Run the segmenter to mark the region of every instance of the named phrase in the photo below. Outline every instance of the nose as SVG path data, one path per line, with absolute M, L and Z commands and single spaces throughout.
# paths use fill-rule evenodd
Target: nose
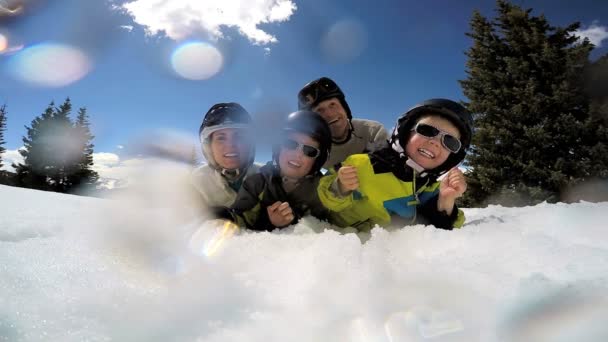
M 294 152 L 296 157 L 299 159 L 300 159 L 304 156 L 302 148 L 302 146 L 298 146 Z
M 238 143 L 238 139 L 234 138 L 228 138 L 226 142 L 226 146 L 231 147 L 236 147 Z
M 441 138 L 442 138 L 441 134 L 439 134 L 433 137 L 430 137 L 428 138 L 429 142 L 430 142 L 436 145 L 441 146 Z

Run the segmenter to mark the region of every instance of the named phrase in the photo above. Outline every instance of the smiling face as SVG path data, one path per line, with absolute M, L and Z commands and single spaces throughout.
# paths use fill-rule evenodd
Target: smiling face
M 210 147 L 213 158 L 220 167 L 232 170 L 244 167 L 250 158 L 250 143 L 243 129 L 227 128 L 212 133 L 210 139 L 211 137 Z
M 348 134 L 349 124 L 348 116 L 339 99 L 337 98 L 332 98 L 327 100 L 322 101 L 316 106 L 312 110 L 320 114 L 330 127 L 333 140 L 342 140 L 346 138 Z
M 304 155 L 299 145 L 294 151 L 282 146 L 279 153 L 279 163 L 281 175 L 293 178 L 300 178 L 306 176 L 310 171 L 315 161 L 315 158 L 311 158 Z M 287 138 L 295 141 L 301 144 L 308 145 L 319 148 L 318 142 L 309 136 L 301 133 L 293 132 L 287 135 Z
M 430 138 L 412 131 L 410 134 L 406 148 L 406 155 L 427 170 L 433 169 L 443 164 L 448 158 L 451 152 L 445 148 L 441 142 L 441 135 Z M 423 123 L 432 126 L 457 138 L 460 139 L 460 133 L 457 127 L 448 120 L 436 115 L 430 115 L 418 120 L 418 123 Z

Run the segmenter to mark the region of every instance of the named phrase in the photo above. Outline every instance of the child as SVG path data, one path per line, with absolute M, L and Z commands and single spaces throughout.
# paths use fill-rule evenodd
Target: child
M 443 229 L 450 229 L 461 226 L 464 222 L 464 214 L 454 204 L 455 200 L 463 194 L 466 189 L 466 180 L 461 171 L 456 167 L 464 158 L 472 137 L 472 117 L 464 107 L 450 100 L 442 99 L 432 99 L 415 106 L 399 118 L 389 141 L 390 146 L 369 154 L 358 154 L 348 157 L 336 173 L 322 177 L 318 190 L 322 203 L 333 212 L 329 221 L 341 227 L 352 227 L 362 230 L 369 230 L 377 224 L 381 226 L 400 226 L 417 223 L 430 224 Z M 437 178 L 447 172 L 448 174 L 440 182 Z
M 238 194 L 237 199 L 228 211 L 229 216 L 225 210 L 220 216 L 231 219 L 239 225 L 255 230 L 271 230 L 297 223 L 301 217 L 310 213 L 320 219 L 327 219 L 328 211 L 321 203 L 316 191 L 321 175 L 320 170 L 329 155 L 331 147 L 331 134 L 327 123 L 316 113 L 309 111 L 298 111 L 289 115 L 285 124 L 280 145 L 275 145 L 273 149 L 273 160 L 261 168 L 259 173 L 248 177 Z
M 195 169 L 192 173 L 191 179 L 202 205 L 206 207 L 215 206 L 228 206 L 233 203 L 245 178 L 257 172 L 258 167 L 253 164 L 255 153 L 255 146 L 250 136 L 252 121 L 248 112 L 239 103 L 219 103 L 212 106 L 206 114 L 199 130 L 199 134 L 203 155 L 208 163 Z

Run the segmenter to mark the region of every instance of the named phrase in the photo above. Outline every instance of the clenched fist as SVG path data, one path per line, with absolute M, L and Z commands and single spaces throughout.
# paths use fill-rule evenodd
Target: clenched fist
M 356 167 L 352 166 L 342 166 L 338 171 L 338 183 L 341 193 L 347 193 L 356 190 L 359 186 L 359 182 Z
M 466 179 L 463 173 L 459 169 L 455 167 L 450 170 L 446 176 L 442 179 L 439 190 L 440 196 L 446 199 L 455 199 L 462 196 L 466 190 L 467 186 Z
M 461 197 L 466 190 L 467 186 L 466 179 L 463 173 L 456 167 L 449 171 L 447 175 L 441 181 L 439 189 L 439 195 L 437 205 L 439 211 L 442 211 L 451 216 L 453 210 L 456 198 Z
M 278 201 L 273 204 L 267 207 L 267 210 L 270 221 L 274 226 L 280 228 L 284 227 L 288 225 L 293 221 L 294 217 L 293 212 L 288 202 L 282 202 Z

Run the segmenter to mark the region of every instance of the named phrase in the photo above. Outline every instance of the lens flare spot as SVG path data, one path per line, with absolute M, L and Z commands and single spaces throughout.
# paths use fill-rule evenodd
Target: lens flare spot
M 365 28 L 359 21 L 351 19 L 345 19 L 337 22 L 329 28 L 327 32 L 323 36 L 321 40 L 321 49 L 328 61 L 335 63 L 347 63 L 357 58 L 363 51 L 367 45 L 367 32 Z
M 189 249 L 197 255 L 212 257 L 217 253 L 225 241 L 230 238 L 235 234 L 239 232 L 239 226 L 228 220 L 218 219 L 209 222 L 201 227 L 194 233 L 189 242 Z
M 0 34 L 0 53 L 1 53 L 7 49 L 8 45 L 8 40 L 4 35 Z
M 212 77 L 220 71 L 223 65 L 223 57 L 219 50 L 210 44 L 199 42 L 190 42 L 178 47 L 174 52 L 171 58 L 171 63 L 174 70 L 177 74 L 186 79 L 195 80 L 204 80 Z
M 44 87 L 60 87 L 68 85 L 81 79 L 88 74 L 91 69 L 92 64 L 88 56 L 78 49 L 67 45 L 51 43 L 45 43 L 27 48 L 14 55 L 9 62 L 9 69 L 15 78 L 34 85 Z

